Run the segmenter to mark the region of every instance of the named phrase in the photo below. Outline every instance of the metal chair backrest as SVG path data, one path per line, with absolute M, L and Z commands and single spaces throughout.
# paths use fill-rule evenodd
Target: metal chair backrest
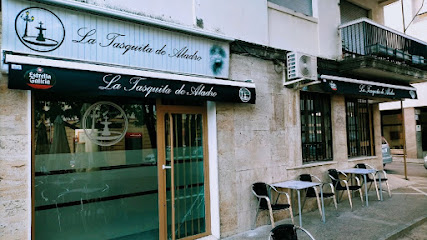
M 270 236 L 272 240 L 296 240 L 298 239 L 297 235 L 296 228 L 293 224 L 281 224 L 272 229 L 270 233 L 271 234 Z
M 357 163 L 355 167 L 358 168 L 363 169 L 367 169 L 367 166 L 363 163 L 358 163 L 358 165 Z
M 312 182 L 312 179 L 310 174 L 301 174 L 299 177 L 300 180 L 303 181 Z
M 335 169 L 330 169 L 329 168 L 328 173 L 332 178 L 331 179 L 333 183 L 334 187 L 336 184 L 338 180 L 339 182 L 339 175 L 337 170 Z
M 345 186 L 342 186 L 340 180 L 340 174 L 338 170 L 336 169 L 329 169 L 328 171 L 329 175 L 331 178 L 333 184 L 336 190 L 337 189 L 341 189 L 341 190 L 345 189 Z
M 354 166 L 357 168 L 364 169 L 368 169 L 368 166 L 366 164 L 362 163 L 359 163 Z M 369 175 L 368 173 L 367 178 L 370 182 L 371 181 L 374 179 L 370 177 L 370 173 Z
M 301 181 L 312 182 L 312 178 L 310 174 L 302 174 L 299 176 L 299 180 Z M 308 188 L 306 192 L 306 196 L 309 197 L 316 197 L 316 194 L 313 188 Z
M 268 185 L 266 183 L 262 182 L 257 182 L 253 184 L 252 185 L 252 190 L 256 196 L 257 195 L 263 197 L 269 197 Z M 267 202 L 265 199 L 261 198 L 260 206 L 261 208 L 266 207 L 267 207 Z

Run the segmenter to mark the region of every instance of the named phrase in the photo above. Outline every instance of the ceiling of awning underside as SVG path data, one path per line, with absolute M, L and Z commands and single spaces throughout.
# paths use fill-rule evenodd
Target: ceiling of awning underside
M 364 57 L 360 57 L 345 59 L 341 61 L 332 61 L 321 59 L 319 59 L 319 72 L 325 73 L 325 71 L 334 72 L 340 75 L 353 78 L 364 79 L 379 82 L 401 85 L 407 85 L 417 83 L 427 82 L 427 69 L 422 69 L 389 61 L 384 59 L 380 59 L 373 57 L 366 56 Z

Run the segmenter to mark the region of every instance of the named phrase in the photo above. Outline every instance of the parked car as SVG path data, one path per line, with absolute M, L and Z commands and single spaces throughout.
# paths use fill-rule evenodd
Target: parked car
M 424 166 L 427 170 L 427 156 L 425 156 L 424 159 Z
M 387 164 L 392 162 L 392 157 L 389 145 L 385 138 L 383 136 L 382 138 L 382 152 L 383 166 L 385 166 Z

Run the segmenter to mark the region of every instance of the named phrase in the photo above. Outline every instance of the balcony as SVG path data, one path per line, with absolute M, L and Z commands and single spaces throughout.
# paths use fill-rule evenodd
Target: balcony
M 397 81 L 404 81 L 408 83 L 422 82 L 427 80 L 427 43 L 374 22 L 366 18 L 362 18 L 342 25 L 340 26 L 342 41 L 343 58 L 341 70 L 346 71 L 373 78 L 393 79 Z

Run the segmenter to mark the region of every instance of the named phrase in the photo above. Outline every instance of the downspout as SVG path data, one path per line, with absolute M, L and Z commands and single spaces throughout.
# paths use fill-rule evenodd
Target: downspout
M 404 165 L 404 169 L 405 179 L 408 180 L 409 180 L 407 176 L 407 169 L 406 152 L 406 144 L 405 127 L 405 119 L 403 105 L 403 100 L 401 100 L 401 107 L 402 121 L 403 145 L 403 151 Z

